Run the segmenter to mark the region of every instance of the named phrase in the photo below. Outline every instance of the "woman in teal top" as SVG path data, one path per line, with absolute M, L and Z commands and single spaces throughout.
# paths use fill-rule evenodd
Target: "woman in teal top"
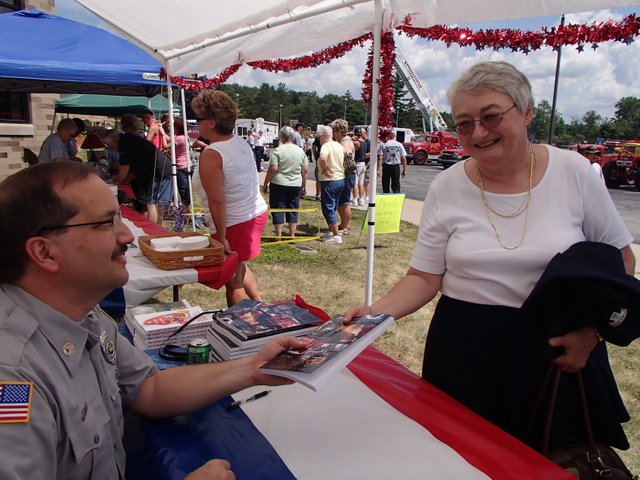
M 263 185 L 263 193 L 269 192 L 269 206 L 273 209 L 298 209 L 301 195 L 306 195 L 306 182 L 308 163 L 308 159 L 303 150 L 293 142 L 295 132 L 291 127 L 285 126 L 279 131 L 280 146 L 273 150 L 270 156 L 270 164 Z M 281 238 L 283 226 L 286 217 L 289 229 L 289 236 L 295 236 L 298 219 L 298 212 L 273 212 L 272 217 L 276 237 Z

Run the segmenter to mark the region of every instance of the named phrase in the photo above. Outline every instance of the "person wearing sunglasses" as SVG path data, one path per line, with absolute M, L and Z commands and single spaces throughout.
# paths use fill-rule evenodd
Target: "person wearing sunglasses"
M 179 367 L 158 371 L 149 357 L 119 334 L 116 323 L 96 305 L 112 290 L 122 286 L 128 281 L 126 249 L 134 237 L 122 220 L 118 204 L 108 186 L 87 166 L 74 162 L 58 162 L 35 165 L 6 178 L 0 185 L 0 394 L 0 478 L 42 478 L 123 479 L 125 474 L 125 451 L 123 445 L 123 406 L 148 417 L 166 417 L 197 410 L 231 393 L 256 384 L 281 385 L 283 379 L 260 374 L 257 368 L 288 347 L 300 348 L 304 344 L 292 337 L 271 343 L 252 357 L 236 361 Z M 185 478 L 234 479 L 232 466 L 225 460 L 215 458 Z
M 519 309 L 553 257 L 576 243 L 587 240 L 611 244 L 620 250 L 626 272 L 633 276 L 635 259 L 630 247 L 633 238 L 622 221 L 604 185 L 593 173 L 588 162 L 578 153 L 529 142 L 527 130 L 532 120 L 534 104 L 531 86 L 525 75 L 508 63 L 487 61 L 471 66 L 449 87 L 448 98 L 460 143 L 471 156 L 439 174 L 430 185 L 424 204 L 419 232 L 409 270 L 389 292 L 370 306 L 353 307 L 345 313 L 345 322 L 358 315 L 386 313 L 397 319 L 412 313 L 439 296 L 427 337 L 422 370 L 422 377 L 510 433 L 517 434 L 518 419 L 512 414 L 520 406 L 510 403 L 514 392 L 532 379 L 510 378 L 511 355 L 535 356 L 534 352 L 521 351 L 510 340 L 521 319 Z M 573 372 L 583 367 L 599 339 L 592 328 L 584 327 L 549 340 L 550 346 L 563 348 L 565 352 L 553 361 L 567 371 Z

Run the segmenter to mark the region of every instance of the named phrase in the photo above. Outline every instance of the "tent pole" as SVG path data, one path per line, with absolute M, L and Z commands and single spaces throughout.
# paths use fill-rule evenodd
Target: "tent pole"
M 379 89 L 381 45 L 382 28 L 384 9 L 383 11 L 382 0 L 375 0 L 375 16 L 373 32 L 374 36 L 373 43 L 373 59 L 371 108 L 371 131 L 368 132 L 371 140 L 370 153 L 370 163 L 369 167 L 370 173 L 368 213 L 367 255 L 366 266 L 365 301 L 365 305 L 371 305 L 372 301 L 373 268 L 374 262 L 375 236 L 375 209 L 377 166 L 378 131 L 379 111 Z
M 51 134 L 55 133 L 55 129 L 56 121 L 57 112 L 55 111 L 54 110 L 54 115 L 52 120 L 51 129 L 50 127 Z
M 185 92 L 184 88 L 180 88 L 182 111 L 183 129 L 185 137 L 186 159 L 187 165 L 188 167 L 191 163 L 190 141 L 188 133 L 188 127 L 186 107 Z M 193 206 L 194 202 L 193 190 L 192 187 L 191 177 L 189 174 L 188 178 L 189 192 L 191 200 L 191 217 L 192 229 L 195 233 L 196 230 L 195 217 Z
M 547 143 L 552 146 L 552 140 L 554 129 L 554 123 L 556 111 L 557 94 L 559 77 L 560 72 L 561 58 L 561 53 L 562 47 L 558 46 L 556 65 L 554 84 L 552 103 L 551 109 L 551 113 L 548 136 Z M 566 16 L 562 15 L 560 24 L 560 28 L 564 27 L 565 21 L 565 17 Z
M 173 194 L 174 202 L 177 206 L 178 202 L 177 175 L 175 145 L 174 118 L 172 92 L 172 87 L 170 77 L 167 69 L 167 88 L 168 104 L 170 120 L 170 146 L 172 165 Z

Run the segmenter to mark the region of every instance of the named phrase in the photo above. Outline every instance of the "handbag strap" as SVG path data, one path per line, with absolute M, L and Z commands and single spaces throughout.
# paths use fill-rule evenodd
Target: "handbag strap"
M 554 413 L 562 370 L 559 366 L 552 365 L 549 369 L 539 393 L 533 412 L 539 411 L 541 403 L 544 397 L 544 393 L 547 389 L 550 378 L 553 377 L 553 382 L 545 424 L 541 453 L 545 456 L 548 456 L 553 414 Z M 597 461 L 599 457 L 595 444 L 592 431 L 582 372 L 579 371 L 575 373 L 577 379 L 578 389 L 583 416 L 584 426 L 584 430 L 589 450 L 595 453 L 597 457 L 592 460 Z M 592 463 L 591 457 L 587 459 Z
M 549 447 L 551 432 L 553 414 L 555 410 L 556 401 L 559 388 L 559 384 L 562 371 L 558 366 L 553 365 L 549 368 L 543 389 L 548 383 L 549 378 L 553 377 L 553 384 L 547 414 L 543 436 L 542 453 L 546 458 L 549 453 Z M 543 397 L 544 395 L 544 390 L 540 390 Z

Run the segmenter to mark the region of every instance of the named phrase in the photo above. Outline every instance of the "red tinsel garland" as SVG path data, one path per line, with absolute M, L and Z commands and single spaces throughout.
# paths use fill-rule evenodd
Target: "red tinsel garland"
M 418 36 L 426 39 L 445 42 L 448 46 L 455 43 L 461 46 L 473 46 L 477 49 L 492 48 L 496 50 L 509 47 L 512 51 L 520 51 L 526 54 L 545 45 L 557 49 L 562 46 L 575 45 L 580 52 L 587 43 L 594 49 L 598 48 L 598 43 L 606 41 L 616 41 L 630 44 L 636 36 L 640 35 L 640 20 L 633 13 L 620 22 L 595 22 L 590 25 L 569 24 L 555 28 L 543 28 L 536 32 L 525 32 L 509 29 L 488 29 L 475 32 L 467 28 L 453 28 L 441 25 L 424 28 L 411 27 L 411 18 L 407 17 L 398 30 L 410 37 Z M 343 56 L 357 46 L 361 46 L 373 36 L 369 33 L 348 41 L 343 42 L 311 54 L 295 58 L 247 62 L 251 67 L 274 72 L 289 72 L 298 69 L 316 67 Z M 382 34 L 380 77 L 379 124 L 381 133 L 390 130 L 392 123 L 393 99 L 393 73 L 395 54 L 395 45 L 392 31 Z M 179 87 L 193 92 L 205 88 L 215 88 L 224 82 L 240 68 L 241 63 L 226 68 L 215 77 L 204 80 L 195 80 L 171 77 L 171 81 Z M 371 109 L 373 53 L 373 44 L 369 52 L 366 70 L 363 78 L 362 99 L 367 107 Z M 166 72 L 162 69 L 161 78 L 166 79 Z
M 633 43 L 633 37 L 640 35 L 640 20 L 635 14 L 631 14 L 620 22 L 595 22 L 590 25 L 567 24 L 563 26 L 548 28 L 544 27 L 538 31 L 523 32 L 519 30 L 505 29 L 488 29 L 475 32 L 467 28 L 453 28 L 441 25 L 424 28 L 417 28 L 410 25 L 411 19 L 407 18 L 404 25 L 397 28 L 411 38 L 416 36 L 430 40 L 443 41 L 449 46 L 454 43 L 463 46 L 473 46 L 479 50 L 486 48 L 500 49 L 507 48 L 527 54 L 532 50 L 536 50 L 546 45 L 556 49 L 562 46 L 575 45 L 579 52 L 583 50 L 585 44 L 590 44 L 593 49 L 598 48 L 598 43 L 608 41 L 616 41 L 628 44 Z
M 392 117 L 394 90 L 393 85 L 393 72 L 395 56 L 395 42 L 392 32 L 386 32 L 382 34 L 381 43 L 381 56 L 380 69 L 379 92 L 379 120 L 378 118 L 379 131 L 381 135 L 389 131 L 392 125 Z M 373 45 L 371 45 L 368 56 L 366 71 L 363 79 L 362 100 L 368 109 L 371 109 L 372 94 L 373 66 Z
M 179 77 L 171 77 L 170 79 L 172 83 L 182 89 L 190 91 L 198 91 L 204 89 L 212 89 L 216 88 L 223 83 L 232 75 L 238 71 L 242 64 L 236 64 L 226 68 L 216 76 L 205 80 L 186 79 Z M 161 68 L 160 77 L 161 79 L 165 80 L 167 76 L 165 70 Z
M 316 67 L 323 64 L 328 63 L 332 60 L 343 56 L 357 46 L 361 46 L 368 40 L 372 38 L 372 34 L 368 33 L 354 39 L 343 42 L 314 53 L 296 58 L 255 61 L 246 63 L 251 67 L 272 72 L 289 72 L 299 69 Z

